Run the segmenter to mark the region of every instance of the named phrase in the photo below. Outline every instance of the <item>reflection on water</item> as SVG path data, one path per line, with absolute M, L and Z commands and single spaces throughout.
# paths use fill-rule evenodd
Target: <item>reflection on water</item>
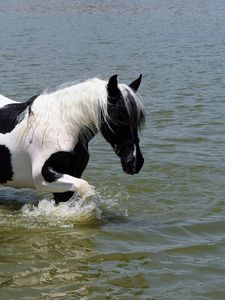
M 224 222 L 225 204 L 224 200 L 225 164 L 223 153 L 225 148 L 224 117 L 225 64 L 224 59 L 224 1 L 143 0 L 119 1 L 40 1 L 0 1 L 1 70 L 0 83 L 1 93 L 14 99 L 23 100 L 47 88 L 55 87 L 65 82 L 79 81 L 95 76 L 106 78 L 118 73 L 119 82 L 129 83 L 143 72 L 143 80 L 140 90 L 147 112 L 146 125 L 141 135 L 141 146 L 146 162 L 141 173 L 136 176 L 127 176 L 122 173 L 120 162 L 102 138 L 96 137 L 90 144 L 91 159 L 83 177 L 97 187 L 98 195 L 84 205 L 75 197 L 72 202 L 56 207 L 50 195 L 43 195 L 30 190 L 16 190 L 0 187 L 0 294 L 2 299 L 168 299 L 224 299 L 224 286 L 225 268 L 224 251 L 225 247 Z

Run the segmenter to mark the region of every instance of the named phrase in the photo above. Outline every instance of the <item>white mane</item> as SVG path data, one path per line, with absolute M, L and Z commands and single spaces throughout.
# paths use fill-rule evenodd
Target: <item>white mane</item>
M 79 133 L 86 135 L 90 134 L 90 130 L 94 133 L 98 132 L 100 128 L 100 121 L 102 116 L 106 121 L 110 118 L 107 113 L 107 82 L 96 78 L 94 78 L 75 85 L 63 87 L 54 92 L 45 92 L 36 98 L 31 107 L 30 113 L 26 112 L 26 118 L 20 123 L 23 123 L 22 136 L 23 134 L 23 141 L 30 128 L 34 133 L 37 127 L 42 129 L 44 136 L 47 130 L 52 130 L 56 132 L 62 131 L 69 136 L 79 135 Z M 138 98 L 128 86 L 121 84 L 120 83 L 119 88 L 123 96 L 127 97 L 127 93 L 131 93 L 138 109 L 138 114 L 143 111 L 142 105 Z M 132 109 L 130 103 L 125 103 L 128 112 L 130 115 Z
M 99 130 L 99 106 L 106 112 L 107 102 L 106 82 L 98 79 L 93 79 L 88 81 L 60 89 L 52 93 L 42 93 L 32 105 L 32 111 L 38 120 L 44 124 L 56 128 L 62 128 L 62 126 L 66 128 L 67 132 L 75 133 L 82 129 L 90 129 L 96 132 Z

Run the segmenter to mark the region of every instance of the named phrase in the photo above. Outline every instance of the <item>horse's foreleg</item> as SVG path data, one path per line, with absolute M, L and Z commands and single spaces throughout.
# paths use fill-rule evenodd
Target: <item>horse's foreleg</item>
M 70 191 L 73 192 L 78 192 L 81 196 L 83 198 L 90 196 L 94 194 L 94 187 L 88 184 L 88 182 L 82 179 L 76 178 L 72 176 L 65 174 L 60 174 L 59 178 L 59 173 L 57 177 L 54 181 L 52 179 L 51 182 L 48 181 L 40 175 L 40 176 L 34 178 L 34 182 L 35 186 L 38 191 L 56 193 L 61 193 Z
M 38 191 L 49 192 L 54 193 L 77 192 L 84 198 L 93 194 L 94 194 L 94 187 L 88 184 L 88 182 L 84 180 L 79 178 L 82 172 L 80 169 L 79 173 L 77 169 L 80 164 L 76 158 L 73 152 L 60 151 L 52 154 L 44 161 L 43 157 L 37 156 L 32 158 L 32 174 L 35 186 Z
M 69 155 L 70 159 L 69 168 L 67 166 L 67 170 L 66 174 L 68 174 L 72 176 L 77 178 L 81 178 L 81 176 L 87 165 L 89 159 L 88 144 L 84 145 L 78 142 L 75 147 L 73 152 L 74 153 Z M 54 199 L 56 203 L 65 202 L 69 200 L 73 195 L 73 192 L 66 192 L 62 193 L 54 193 Z M 65 155 L 68 159 L 68 154 Z

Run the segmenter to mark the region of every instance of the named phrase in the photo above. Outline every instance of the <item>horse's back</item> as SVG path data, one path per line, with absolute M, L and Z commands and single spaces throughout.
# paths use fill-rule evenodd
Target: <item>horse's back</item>
M 25 116 L 24 111 L 25 113 L 28 108 L 29 110 L 29 114 L 31 111 L 31 107 L 34 101 L 38 96 L 37 94 L 26 101 L 24 102 L 17 102 L 7 98 L 3 96 L 1 96 L 0 101 L 0 133 L 4 134 L 12 132 L 17 125 L 22 121 Z
M 18 103 L 18 102 L 8 98 L 0 94 L 0 108 L 4 106 L 9 104 Z
M 5 133 L 7 133 L 6 127 L 8 127 L 9 123 L 12 123 L 10 114 L 7 113 L 7 111 L 6 107 L 17 104 L 18 102 L 8 98 L 0 94 L 0 144 L 4 141 L 4 137 Z

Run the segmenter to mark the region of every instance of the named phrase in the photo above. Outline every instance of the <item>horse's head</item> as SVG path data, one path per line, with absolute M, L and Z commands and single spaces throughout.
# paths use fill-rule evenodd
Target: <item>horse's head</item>
M 109 80 L 107 87 L 108 96 L 107 101 L 107 111 L 105 117 L 102 113 L 101 128 L 101 132 L 104 137 L 111 145 L 115 152 L 120 158 L 122 167 L 125 173 L 133 175 L 139 172 L 143 166 L 144 160 L 139 145 L 139 141 L 138 132 L 144 122 L 144 111 L 141 103 L 136 94 L 136 93 L 141 81 L 142 75 L 128 86 L 126 85 L 117 85 L 117 75 L 113 75 Z

